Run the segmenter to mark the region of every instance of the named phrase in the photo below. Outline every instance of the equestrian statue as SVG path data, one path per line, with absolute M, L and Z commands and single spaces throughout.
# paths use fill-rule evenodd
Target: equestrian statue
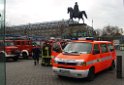
M 86 19 L 87 19 L 87 15 L 85 11 L 79 11 L 78 3 L 76 2 L 75 1 L 74 10 L 72 7 L 68 7 L 67 11 L 68 11 L 69 14 L 70 12 L 70 17 L 69 21 L 70 19 L 73 20 L 73 18 L 78 18 L 79 21 L 81 18 L 84 24 L 84 21 L 83 14 Z

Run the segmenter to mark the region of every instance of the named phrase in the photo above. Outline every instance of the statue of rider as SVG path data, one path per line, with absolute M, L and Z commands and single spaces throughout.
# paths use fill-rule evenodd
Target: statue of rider
M 79 12 L 79 9 L 78 4 L 79 3 L 75 2 L 74 9 L 74 17 L 77 17 Z

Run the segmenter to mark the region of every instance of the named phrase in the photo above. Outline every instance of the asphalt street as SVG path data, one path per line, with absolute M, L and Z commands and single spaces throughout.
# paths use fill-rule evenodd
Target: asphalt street
M 34 66 L 33 61 L 34 60 L 20 60 L 16 62 L 10 61 L 6 62 L 6 85 L 123 85 L 124 83 L 124 51 L 117 51 L 117 55 L 123 55 L 123 78 L 121 79 L 117 79 L 116 74 L 116 69 L 112 71 L 108 70 L 106 70 L 96 75 L 95 79 L 94 80 L 94 81 L 89 82 L 85 79 L 81 79 L 67 78 L 58 78 L 53 72 L 51 67 L 50 66 L 48 67 L 44 67 L 39 64 L 40 65 Z

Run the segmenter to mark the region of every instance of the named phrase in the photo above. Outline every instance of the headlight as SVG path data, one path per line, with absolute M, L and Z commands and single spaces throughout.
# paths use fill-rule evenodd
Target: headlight
M 86 66 L 86 62 L 83 61 L 85 60 L 78 60 L 76 61 L 78 66 Z
M 86 62 L 77 62 L 77 65 L 80 66 L 86 66 Z
M 57 61 L 60 59 L 56 57 L 55 58 L 54 60 Z
M 59 58 L 55 57 L 54 60 L 55 63 L 57 64 L 59 60 Z

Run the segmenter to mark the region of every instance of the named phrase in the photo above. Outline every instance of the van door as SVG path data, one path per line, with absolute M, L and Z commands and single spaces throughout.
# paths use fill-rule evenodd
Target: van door
M 100 48 L 99 44 L 94 44 L 93 53 L 93 58 L 95 59 L 92 59 L 96 61 L 94 65 L 95 65 L 95 69 L 96 67 L 95 71 L 98 72 L 102 69 L 100 69 L 101 65 L 101 62 L 99 61 L 100 57 Z
M 114 59 L 115 61 L 116 55 L 116 53 L 113 45 L 111 44 L 113 43 L 109 43 L 108 46 L 109 53 L 110 53 L 112 57 L 109 61 L 110 61 L 109 63 L 109 67 Z
M 59 43 L 55 42 L 54 44 L 53 42 L 52 51 L 52 56 L 56 56 L 63 51 L 62 50 L 62 49 Z
M 110 66 L 108 66 L 110 58 L 112 57 L 108 50 L 107 45 L 106 43 L 102 43 L 101 45 L 100 43 L 101 53 L 101 57 L 100 55 L 101 59 L 100 57 L 102 65 L 101 68 L 102 70 L 108 68 Z

